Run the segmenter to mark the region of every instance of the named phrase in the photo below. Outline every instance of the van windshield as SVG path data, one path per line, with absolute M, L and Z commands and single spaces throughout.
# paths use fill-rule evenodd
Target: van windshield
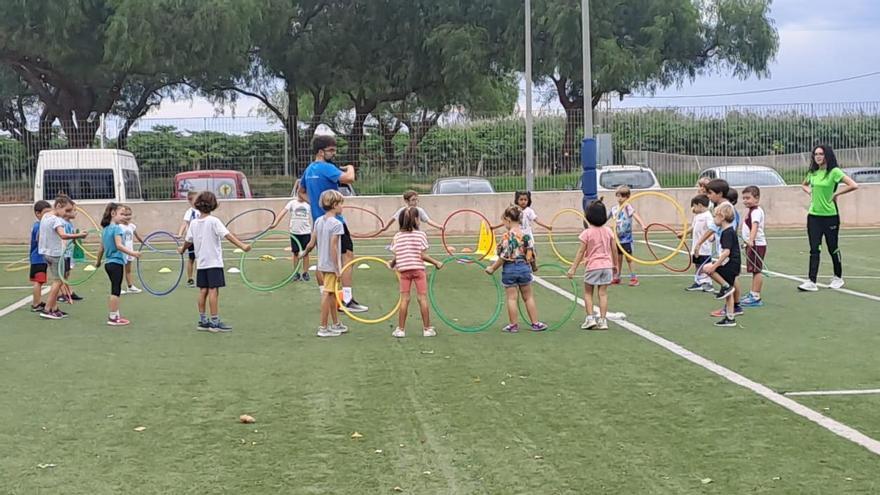
M 123 169 L 123 178 L 126 194 L 126 200 L 138 200 L 142 199 L 141 184 L 140 184 L 138 172 L 134 170 Z
M 43 178 L 43 199 L 50 201 L 62 194 L 66 194 L 76 201 L 83 200 L 110 200 L 115 199 L 114 176 L 113 169 L 62 169 L 60 170 L 45 170 Z

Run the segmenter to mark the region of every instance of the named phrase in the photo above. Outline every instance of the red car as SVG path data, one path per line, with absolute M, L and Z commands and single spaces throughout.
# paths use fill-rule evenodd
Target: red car
M 201 170 L 178 173 L 174 179 L 174 189 L 173 198 L 186 200 L 189 191 L 212 191 L 220 199 L 249 199 L 253 197 L 246 177 L 242 172 L 226 170 Z

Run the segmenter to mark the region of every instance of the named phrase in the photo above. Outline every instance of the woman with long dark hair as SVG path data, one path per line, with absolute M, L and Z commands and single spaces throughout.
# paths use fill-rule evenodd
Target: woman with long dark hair
M 840 169 L 833 149 L 826 145 L 819 145 L 813 149 L 809 171 L 801 187 L 803 191 L 811 196 L 811 201 L 807 221 L 807 227 L 810 249 L 809 280 L 797 288 L 802 291 L 814 292 L 818 290 L 816 283 L 820 264 L 820 248 L 823 236 L 832 259 L 834 275 L 829 285 L 830 288 L 838 289 L 843 287 L 841 255 L 838 244 L 840 221 L 837 198 L 858 189 L 858 184 L 849 177 Z M 842 182 L 846 185 L 838 190 L 838 185 Z

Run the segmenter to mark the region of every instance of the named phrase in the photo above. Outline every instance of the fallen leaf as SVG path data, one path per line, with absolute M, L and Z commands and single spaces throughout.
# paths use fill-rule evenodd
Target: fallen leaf
M 46 464 L 41 463 L 36 466 L 40 469 L 53 468 L 57 466 L 57 465 L 52 463 Z
M 478 377 L 477 377 L 473 379 L 474 383 L 480 383 L 481 381 L 482 380 Z
M 392 488 L 393 491 L 398 492 L 403 492 L 403 490 L 400 486 L 396 486 Z
M 845 480 L 848 481 L 853 481 L 853 478 L 849 477 L 846 477 Z
M 257 442 L 253 441 L 255 442 L 252 442 L 252 445 L 257 445 Z
M 708 484 L 712 483 L 714 481 L 710 478 L 703 478 L 702 480 L 701 478 L 701 483 L 705 485 Z
M 504 381 L 502 381 L 500 382 L 502 386 L 506 385 L 506 382 Z
M 781 477 L 777 476 L 776 476 L 772 478 L 772 480 L 777 481 L 781 480 Z
M 351 434 L 351 438 L 354 439 L 358 439 L 363 438 L 363 435 L 356 431 Z
M 421 354 L 425 354 L 432 355 L 434 354 L 434 351 L 432 350 L 425 350 L 421 351 Z
M 421 474 L 427 475 L 431 475 L 431 471 L 425 471 Z
M 242 423 L 247 424 L 251 424 L 255 423 L 255 418 L 251 416 L 246 414 L 242 414 L 241 416 L 240 414 L 239 421 Z
M 384 451 L 380 449 L 376 449 L 375 451 L 374 449 L 374 453 L 378 454 L 382 454 L 383 452 Z
M 142 432 L 146 430 L 146 427 L 142 426 L 139 426 L 134 428 L 134 431 L 138 432 Z
M 406 445 L 403 444 L 399 444 L 399 447 L 402 448 Z
M 543 455 L 534 455 L 534 459 L 539 460 L 544 458 Z

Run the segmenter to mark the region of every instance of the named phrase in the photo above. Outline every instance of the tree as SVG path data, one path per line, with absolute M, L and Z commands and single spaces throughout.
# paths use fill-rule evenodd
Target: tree
M 769 74 L 768 65 L 778 49 L 778 37 L 769 14 L 771 0 L 595 0 L 591 3 L 592 107 L 605 95 L 613 92 L 623 96 L 638 90 L 652 91 L 694 79 L 697 75 L 713 71 L 728 71 L 740 79 L 755 75 L 762 77 Z M 535 78 L 540 82 L 547 80 L 552 82 L 567 119 L 563 153 L 574 158 L 577 147 L 577 130 L 582 119 L 583 97 L 580 2 L 569 0 L 538 0 L 533 21 Z
M 142 116 L 174 86 L 187 79 L 200 79 L 217 72 L 224 72 L 247 62 L 251 25 L 255 20 L 257 0 L 230 2 L 222 0 L 73 0 L 62 2 L 0 2 L 0 63 L 19 77 L 43 107 L 41 121 L 59 121 L 71 147 L 87 147 L 92 145 L 99 122 L 98 115 L 120 111 L 128 120 L 123 128 L 126 133 L 135 119 Z

